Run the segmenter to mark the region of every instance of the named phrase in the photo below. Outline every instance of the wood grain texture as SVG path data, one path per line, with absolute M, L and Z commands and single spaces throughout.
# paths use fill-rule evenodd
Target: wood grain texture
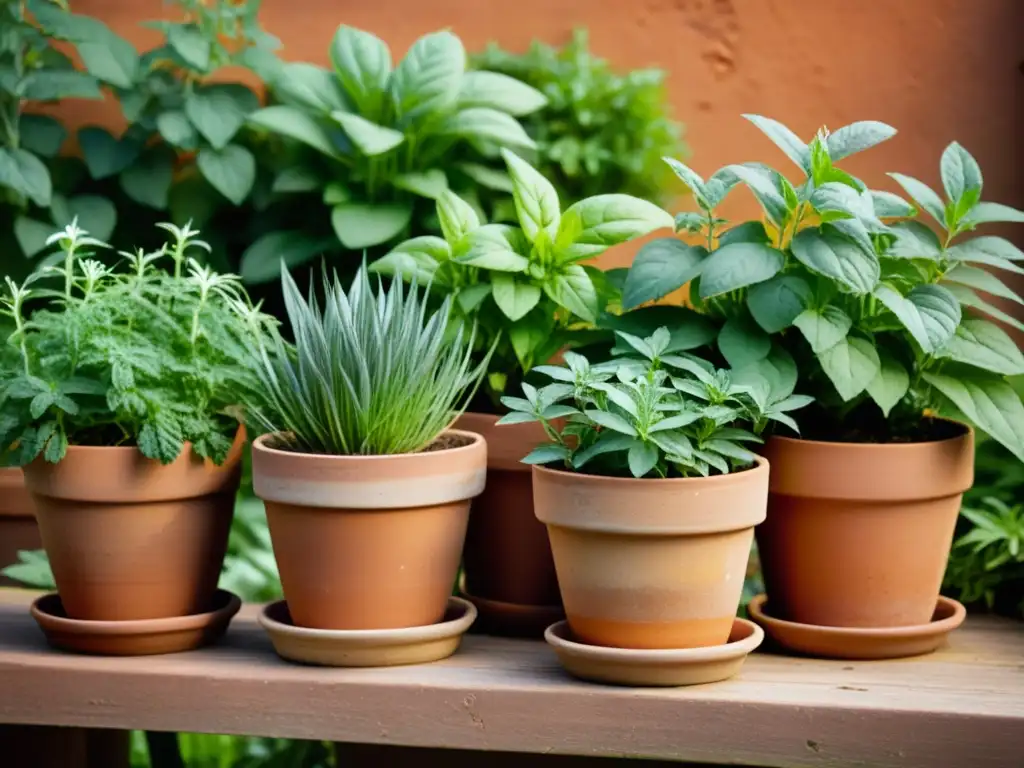
M 646 690 L 596 686 L 567 678 L 544 643 L 470 636 L 452 659 L 430 665 L 385 669 L 342 670 L 296 666 L 279 660 L 254 620 L 255 607 L 246 605 L 220 646 L 173 656 L 116 659 L 73 656 L 50 650 L 25 610 L 32 594 L 0 591 L 0 722 L 7 723 L 230 733 L 406 746 L 594 756 L 636 757 L 787 768 L 802 766 L 867 766 L 881 768 L 1020 768 L 1024 745 L 1024 624 L 981 617 L 970 619 L 937 654 L 913 659 L 870 663 L 821 661 L 755 653 L 735 680 L 688 689 Z

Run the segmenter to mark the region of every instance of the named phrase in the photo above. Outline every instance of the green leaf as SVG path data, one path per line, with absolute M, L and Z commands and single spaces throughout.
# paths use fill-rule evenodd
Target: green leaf
M 68 199 L 62 210 L 55 205 L 50 209 L 54 222 L 60 229 L 71 224 L 73 220 L 77 218 L 79 226 L 87 231 L 93 237 L 101 241 L 108 241 L 113 233 L 117 220 L 117 213 L 114 204 L 106 198 L 95 195 L 80 195 Z
M 792 325 L 797 317 L 806 309 L 813 297 L 813 291 L 806 281 L 793 275 L 777 275 L 769 280 L 751 287 L 747 297 L 747 306 L 754 319 L 763 330 L 771 334 L 779 332 Z
M 896 129 L 877 121 L 861 121 L 843 127 L 830 134 L 827 138 L 827 145 L 830 158 L 834 163 L 851 155 L 870 148 L 891 138 L 897 133 Z
M 761 221 L 749 221 L 732 227 L 721 234 L 718 238 L 719 247 L 739 242 L 771 245 L 771 239 Z
M 451 248 L 445 240 L 434 236 L 420 236 L 406 241 L 397 246 L 389 253 L 370 265 L 370 271 L 391 276 L 402 274 L 407 280 L 415 276 L 421 284 L 433 278 L 439 264 L 451 258 Z
M 130 89 L 134 86 L 139 67 L 139 57 L 133 45 L 113 33 L 108 33 L 102 41 L 79 42 L 76 46 L 85 68 L 90 74 L 102 81 L 123 89 Z
M 270 82 L 271 91 L 286 104 L 297 104 L 323 114 L 346 108 L 347 104 L 344 92 L 333 72 L 321 67 L 305 62 L 289 62 L 280 64 Z
M 211 57 L 211 43 L 201 31 L 193 24 L 168 24 L 166 28 L 167 40 L 172 49 L 190 66 L 204 73 L 209 69 Z
M 54 393 L 50 391 L 44 391 L 36 395 L 30 402 L 29 411 L 32 419 L 36 420 L 40 419 L 45 412 L 54 404 Z
M 953 360 L 1002 375 L 1011 376 L 1024 374 L 1024 357 L 1013 340 L 998 326 L 979 318 L 965 318 L 943 351 Z
M 30 199 L 40 207 L 49 207 L 52 192 L 52 184 L 49 172 L 41 160 L 31 153 L 21 148 L 12 149 L 0 147 L 0 186 L 6 186 L 13 189 L 20 194 Z
M 842 235 L 830 231 L 823 233 L 813 229 L 805 229 L 797 234 L 792 243 L 792 251 L 795 257 L 811 271 L 833 279 L 848 292 L 860 295 L 871 293 L 880 278 L 880 266 L 877 259 L 870 256 L 850 240 Z
M 610 412 L 593 409 L 585 411 L 586 416 L 595 423 L 601 426 L 619 433 L 630 436 L 637 436 L 636 430 L 622 417 Z
M 248 116 L 248 120 L 251 124 L 264 128 L 274 133 L 280 134 L 304 143 L 325 155 L 337 158 L 339 153 L 324 127 L 308 114 L 294 107 L 279 105 L 259 109 Z
M 768 357 L 771 347 L 771 338 L 748 317 L 742 313 L 729 318 L 723 326 L 717 340 L 719 349 L 731 368 L 738 369 Z
M 936 285 L 917 285 L 906 298 L 887 285 L 878 285 L 873 293 L 889 310 L 893 312 L 926 353 L 932 354 L 945 345 L 952 337 L 961 319 L 961 312 L 959 302 L 947 289 Z
M 57 428 L 47 440 L 44 449 L 44 460 L 50 463 L 58 463 L 66 456 L 68 445 L 67 434 L 63 428 Z
M 218 84 L 203 86 L 196 89 L 186 97 L 184 104 L 184 112 L 195 127 L 215 149 L 221 149 L 229 143 L 251 113 L 258 109 L 259 101 L 253 92 L 244 86 L 237 84 Z M 286 107 L 270 109 L 291 109 Z
M 912 177 L 897 173 L 889 173 L 888 175 L 895 180 L 914 201 L 945 229 L 945 207 L 941 198 L 927 185 Z
M 53 70 L 45 69 L 28 73 L 23 82 L 22 96 L 25 100 L 47 102 L 75 98 L 100 100 L 104 97 L 97 80 L 87 73 L 71 70 Z
M 198 168 L 209 183 L 236 206 L 240 206 L 252 190 L 256 174 L 255 158 L 249 150 L 239 145 L 229 144 L 221 150 L 205 148 L 199 152 L 197 160 Z
M 390 51 L 386 43 L 373 34 L 343 25 L 337 29 L 330 46 L 330 59 L 345 91 L 362 113 L 376 118 L 383 102 L 383 97 L 391 75 L 392 65 Z
M 289 269 L 305 264 L 317 256 L 331 249 L 334 240 L 327 238 L 318 238 L 301 231 L 275 231 L 263 235 L 250 245 L 242 255 L 240 265 L 240 274 L 244 282 L 251 285 L 266 283 L 280 278 L 282 261 Z
M 705 209 L 709 209 L 713 207 L 709 199 L 709 195 L 702 177 L 682 162 L 669 157 L 664 157 L 663 160 L 672 170 L 675 174 L 689 189 L 700 206 Z
M 593 283 L 584 268 L 578 265 L 570 265 L 565 267 L 563 272 L 554 276 L 544 283 L 544 291 L 556 304 L 569 310 L 582 319 L 589 322 L 595 322 L 598 309 L 598 300 L 596 290 Z
M 321 180 L 312 170 L 299 166 L 289 166 L 280 172 L 275 179 L 272 186 L 272 191 L 276 193 L 292 193 L 311 192 L 321 188 Z
M 548 100 L 541 92 L 529 85 L 505 74 L 485 71 L 469 71 L 463 76 L 458 101 L 459 108 L 476 107 L 486 107 L 502 111 L 514 116 L 523 116 L 534 112 L 547 105 Z
M 399 131 L 376 124 L 359 115 L 342 111 L 335 111 L 330 114 L 334 120 L 339 123 L 353 144 L 366 156 L 377 156 L 385 153 L 402 144 L 405 139 L 404 134 Z
M 751 189 L 769 219 L 777 226 L 786 220 L 790 209 L 788 204 L 776 186 L 774 178 L 774 171 L 755 165 L 730 165 L 725 168 L 737 177 Z
M 978 428 L 992 437 L 1014 454 L 1020 461 L 1024 462 L 1024 409 L 1020 397 L 1003 378 L 983 374 L 950 376 L 926 372 L 922 374 L 924 380 L 950 400 L 957 409 Z
M 754 243 L 739 242 L 719 247 L 706 258 L 702 269 L 699 289 L 701 298 L 706 299 L 748 286 L 767 281 L 776 275 L 784 267 L 785 257 L 781 252 L 768 246 Z
M 194 126 L 183 110 L 169 110 L 160 113 L 156 119 L 157 128 L 162 137 L 172 145 L 187 150 L 193 150 L 198 147 L 199 136 Z
M 395 176 L 390 179 L 391 184 L 397 188 L 405 190 L 429 199 L 438 200 L 448 189 L 448 181 L 444 171 L 437 169 L 431 169 L 423 172 L 412 172 Z
M 892 409 L 906 394 L 909 389 L 909 374 L 902 364 L 883 348 L 878 350 L 880 364 L 879 371 L 866 388 L 869 395 L 880 408 L 887 419 Z
M 652 443 L 648 443 L 637 441 L 633 445 L 628 452 L 628 463 L 632 474 L 636 479 L 644 476 L 654 468 L 659 458 L 659 451 L 656 445 Z
M 534 360 L 534 355 L 548 340 L 553 330 L 554 318 L 539 307 L 513 324 L 509 331 L 509 338 L 516 356 L 524 370 L 529 370 L 535 362 L 543 362 Z
M 173 418 L 168 416 L 159 415 L 154 419 L 147 421 L 139 432 L 137 444 L 140 451 L 146 457 L 157 460 L 164 464 L 172 462 L 182 452 L 184 440 L 180 426 Z
M 551 443 L 539 446 L 535 448 L 525 457 L 520 462 L 527 464 L 545 464 L 556 461 L 563 461 L 569 458 L 570 453 L 567 447 Z
M 412 206 L 408 204 L 382 204 L 344 203 L 333 207 L 331 218 L 333 228 L 341 244 L 351 250 L 358 250 L 391 241 L 400 235 L 409 225 L 412 214 Z
M 745 114 L 742 116 L 751 122 L 773 141 L 786 155 L 790 159 L 806 172 L 810 172 L 810 156 L 806 144 L 788 128 L 780 122 L 762 116 L 751 114 Z
M 470 179 L 486 189 L 510 193 L 514 192 L 514 185 L 508 173 L 475 163 L 460 163 L 456 167 L 467 175 Z
M 957 298 L 961 305 L 973 308 L 999 320 L 1019 331 L 1024 332 L 1024 323 L 996 307 L 983 300 L 969 288 L 955 284 L 948 284 L 944 286 Z
M 1024 261 L 1024 251 L 1006 239 L 993 236 L 980 236 L 958 243 L 947 250 L 946 255 L 950 260 L 980 263 L 1011 271 L 1015 271 L 1019 268 L 1011 263 L 1017 261 Z M 1012 266 L 1006 266 L 1009 261 Z
M 965 218 L 966 222 L 974 226 L 986 223 L 996 223 L 1000 222 L 1015 223 L 1024 223 L 1024 212 L 1003 204 L 988 202 L 979 202 L 970 210 Z
M 624 309 L 631 309 L 641 304 L 659 299 L 688 283 L 699 275 L 707 253 L 703 247 L 688 245 L 675 238 L 661 238 L 645 244 L 637 253 L 629 270 L 622 292 L 622 305 Z
M 942 155 L 940 162 L 940 171 L 943 185 L 949 199 L 957 204 L 965 194 L 970 193 L 975 203 L 980 197 L 983 182 L 981 170 L 974 158 L 967 150 L 958 143 L 954 141 L 947 146 Z
M 392 96 L 398 116 L 406 120 L 415 120 L 428 115 L 435 115 L 453 107 L 457 101 L 466 64 L 466 53 L 460 38 L 448 31 L 440 31 L 419 38 L 396 68 L 391 79 Z
M 498 146 L 516 149 L 534 149 L 536 145 L 519 122 L 513 117 L 497 110 L 483 107 L 474 107 L 461 110 L 453 115 L 444 122 L 441 128 L 442 133 L 485 142 L 492 142 Z
M 141 155 L 135 163 L 122 172 L 119 178 L 121 187 L 130 198 L 143 205 L 159 210 L 167 209 L 169 191 L 173 178 L 173 152 L 166 148 L 157 147 Z
M 480 268 L 505 272 L 523 272 L 529 267 L 529 260 L 521 254 L 529 247 L 521 230 L 505 225 L 489 224 L 470 231 L 468 235 L 468 249 L 456 259 L 460 263 Z
M 622 194 L 604 194 L 587 198 L 570 206 L 561 217 L 556 240 L 559 246 L 559 261 L 577 261 L 596 257 L 612 246 L 644 236 L 658 229 L 672 229 L 673 217 L 658 206 L 636 197 Z
M 959 284 L 1019 303 L 1024 305 L 1024 300 L 998 278 L 984 270 L 963 264 L 959 264 L 944 275 L 943 282 Z
M 820 310 L 806 310 L 796 317 L 793 324 L 800 330 L 810 345 L 812 350 L 816 354 L 824 353 L 846 338 L 849 331 L 852 326 L 852 320 L 840 307 L 829 305 Z
M 19 119 L 20 147 L 42 157 L 56 157 L 68 133 L 62 123 L 52 117 L 33 114 L 22 114 Z
M 817 356 L 824 371 L 844 401 L 849 401 L 865 390 L 878 374 L 881 364 L 878 353 L 873 345 L 866 339 L 858 337 L 846 337 Z
M 916 208 L 899 196 L 889 192 L 880 190 L 869 190 L 876 216 L 883 218 L 903 218 L 915 215 Z
M 468 234 L 480 228 L 481 224 L 480 219 L 475 209 L 468 203 L 451 190 L 445 190 L 438 199 L 436 208 L 442 232 L 446 240 L 452 244 L 457 243 Z M 504 228 L 501 232 L 505 232 Z
M 79 129 L 78 140 L 87 167 L 93 179 L 103 179 L 120 173 L 131 165 L 138 158 L 141 148 L 138 143 L 124 138 L 118 139 L 102 128 L 92 126 Z
M 888 257 L 910 259 L 922 258 L 937 262 L 942 256 L 942 246 L 936 234 L 932 229 L 917 221 L 895 222 L 890 228 L 891 234 L 895 235 L 895 240 L 886 251 L 884 255 Z
M 513 185 L 513 194 L 519 221 L 524 233 L 531 243 L 537 240 L 539 231 L 546 232 L 550 241 L 554 241 L 558 233 L 561 215 L 558 196 L 552 184 L 528 163 L 510 150 L 502 150 L 502 154 L 508 169 Z
M 510 274 L 502 273 L 492 275 L 492 294 L 497 305 L 508 318 L 514 321 L 523 317 L 537 305 L 541 296 L 541 288 L 533 284 L 520 281 Z
M 659 327 L 667 327 L 670 332 L 670 341 L 665 353 L 684 351 L 701 347 L 711 343 L 716 337 L 718 331 L 706 317 L 686 307 L 664 306 L 643 307 L 621 315 L 602 314 L 598 322 L 598 328 L 620 331 L 642 338 L 652 335 Z
M 13 223 L 13 231 L 24 256 L 29 259 L 47 248 L 46 241 L 54 232 L 54 225 L 47 223 L 43 223 L 23 216 L 15 219 Z

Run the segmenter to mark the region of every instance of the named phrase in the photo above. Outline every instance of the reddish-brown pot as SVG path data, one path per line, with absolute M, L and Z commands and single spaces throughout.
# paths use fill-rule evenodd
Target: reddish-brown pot
M 767 521 L 757 529 L 757 541 L 768 599 L 768 609 L 772 616 L 805 624 L 842 627 L 883 628 L 928 624 L 935 610 L 963 493 L 973 484 L 974 436 L 969 427 L 955 425 L 961 432 L 948 439 L 918 443 L 868 444 L 822 442 L 776 437 L 770 439 L 763 450 L 772 467 Z
M 483 491 L 486 475 L 487 450 L 485 440 L 477 434 L 450 429 L 444 436 L 459 443 L 456 447 L 392 456 L 335 456 L 298 453 L 274 448 L 273 435 L 263 435 L 253 443 L 254 492 L 265 501 L 272 542 L 291 619 L 299 627 L 342 630 L 402 628 L 434 624 L 443 618 L 456 576 L 465 535 L 471 499 Z
M 34 502 L 43 545 L 47 553 L 64 609 L 70 619 L 124 621 L 180 617 L 207 611 L 216 587 L 225 554 L 239 479 L 244 432 L 240 429 L 227 461 L 220 467 L 195 455 L 188 443 L 179 458 L 166 466 L 145 457 L 134 447 L 70 446 L 65 459 L 54 465 L 38 459 L 25 467 L 26 484 Z
M 482 494 L 473 501 L 463 556 L 465 591 L 469 596 L 513 605 L 548 607 L 560 605 L 561 599 L 546 528 L 534 515 L 531 467 L 520 462 L 534 447 L 548 439 L 538 422 L 496 427 L 498 416 L 466 412 L 456 423 L 456 427 L 484 435 L 488 446 L 487 485 Z
M 22 550 L 34 550 L 41 547 L 41 541 L 34 514 L 34 508 L 29 494 L 25 486 L 22 469 L 17 467 L 1 467 L 0 472 L 0 569 L 18 561 L 18 552 Z M 0 575 L 0 586 L 19 585 L 17 582 Z
M 534 501 L 537 517 L 547 525 L 567 618 L 573 635 L 582 642 L 598 645 L 640 649 L 674 649 L 720 645 L 727 643 L 740 599 L 755 525 L 764 520 L 768 485 L 768 462 L 760 458 L 755 467 L 727 475 L 706 478 L 644 479 L 602 477 L 539 467 L 533 467 Z

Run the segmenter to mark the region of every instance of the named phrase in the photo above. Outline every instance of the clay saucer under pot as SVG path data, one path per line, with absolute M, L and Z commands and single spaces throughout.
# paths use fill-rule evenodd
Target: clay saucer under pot
M 746 657 L 761 644 L 765 634 L 759 626 L 745 619 L 735 618 L 728 642 L 724 645 L 683 649 L 640 650 L 587 645 L 574 641 L 567 621 L 561 621 L 549 627 L 545 633 L 545 639 L 554 649 L 563 667 L 571 674 L 584 680 L 621 685 L 675 687 L 717 682 L 735 676 L 739 671 Z
M 762 626 L 773 643 L 787 650 L 819 658 L 853 660 L 874 660 L 893 659 L 930 653 L 938 649 L 946 640 L 949 634 L 963 623 L 966 617 L 966 610 L 960 602 L 940 595 L 931 623 L 911 626 L 884 628 L 859 628 L 810 625 L 781 619 L 770 615 L 771 607 L 764 593 L 754 598 L 748 605 L 748 612 L 753 621 Z
M 78 620 L 68 618 L 57 593 L 46 594 L 33 602 L 30 612 L 43 631 L 52 646 L 69 651 L 96 655 L 135 656 L 165 654 L 190 650 L 213 643 L 225 633 L 231 620 L 241 607 L 241 600 L 228 590 L 218 589 L 213 596 L 212 611 L 181 617 L 141 620 L 113 621 Z
M 440 623 L 409 628 L 374 630 L 332 630 L 297 627 L 293 624 L 285 600 L 267 605 L 258 616 L 259 622 L 268 633 L 276 652 L 284 659 L 313 665 L 339 667 L 383 667 L 427 663 L 447 658 L 457 650 L 463 636 L 477 617 L 477 609 L 468 600 L 450 596 L 444 618 Z

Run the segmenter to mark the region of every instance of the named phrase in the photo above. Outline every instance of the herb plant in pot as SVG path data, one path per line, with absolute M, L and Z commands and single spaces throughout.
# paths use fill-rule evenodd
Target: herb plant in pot
M 61 612 L 83 624 L 190 618 L 220 609 L 220 621 L 237 609 L 237 598 L 215 591 L 227 543 L 244 436 L 234 412 L 237 382 L 242 374 L 242 327 L 234 307 L 247 301 L 235 276 L 214 274 L 189 256 L 189 250 L 206 246 L 191 229 L 163 225 L 172 235 L 171 243 L 155 253 L 126 254 L 128 271 L 116 272 L 90 256 L 103 245 L 73 224 L 50 239 L 63 249 L 64 261 L 20 286 L 9 280 L 3 307 L 16 326 L 8 341 L 18 352 L 19 365 L 3 370 L 0 385 L 1 442 L 15 446 L 14 459 L 22 466 L 59 593 Z M 27 318 L 26 301 L 50 299 Z M 43 287 L 52 279 L 57 281 L 54 289 Z
M 283 287 L 294 345 L 278 337 L 269 345 L 254 344 L 257 387 L 246 400 L 249 417 L 262 433 L 253 446 L 253 490 L 265 501 L 273 546 L 287 606 L 278 606 L 265 622 L 281 655 L 303 660 L 345 664 L 346 642 L 362 643 L 368 638 L 406 638 L 411 630 L 430 633 L 452 607 L 466 620 L 455 634 L 456 642 L 475 614 L 470 604 L 448 601 L 456 578 L 472 498 L 483 490 L 486 473 L 486 443 L 480 435 L 450 428 L 465 397 L 471 396 L 485 369 L 471 360 L 474 331 L 467 326 L 449 329 L 452 300 L 448 297 L 437 311 L 428 312 L 426 292 L 394 280 L 388 289 L 372 286 L 364 266 L 346 291 L 337 278 L 325 280 L 323 304 L 312 293 L 305 302 L 289 274 L 282 268 Z M 290 638 L 301 644 L 307 638 L 326 642 L 328 657 L 313 658 L 288 651 Z M 385 654 L 375 663 L 396 663 Z M 327 631 L 305 636 L 303 630 Z
M 554 186 L 520 157 L 506 150 L 504 156 L 513 189 L 519 226 L 482 223 L 473 206 L 449 191 L 441 196 L 436 207 L 444 237 L 418 237 L 404 242 L 370 267 L 379 273 L 413 275 L 452 296 L 455 312 L 478 323 L 477 357 L 492 353 L 476 411 L 462 416 L 457 426 L 486 435 L 489 447 L 488 483 L 483 495 L 474 503 L 464 556 L 465 592 L 476 603 L 487 630 L 511 634 L 538 634 L 560 614 L 557 583 L 545 531 L 533 514 L 530 476 L 518 459 L 545 436 L 538 425 L 524 422 L 496 428 L 502 394 L 536 365 L 584 339 L 606 301 L 606 279 L 599 270 L 582 264 L 610 247 L 672 224 L 671 216 L 653 204 L 628 195 L 612 194 L 589 197 L 562 210 Z
M 534 509 L 549 533 L 568 623 L 549 628 L 547 636 L 571 671 L 621 682 L 704 682 L 732 674 L 761 637 L 750 624 L 735 619 L 755 526 L 764 520 L 768 487 L 768 462 L 745 446 L 760 442 L 758 435 L 770 421 L 807 404 L 811 398 L 792 394 L 793 379 L 749 377 L 743 383 L 696 357 L 670 352 L 671 333 L 663 327 L 645 339 L 618 332 L 626 353 L 594 366 L 576 352 L 565 352 L 566 367 L 542 366 L 536 369 L 554 380 L 539 390 L 525 383 L 525 398 L 505 397 L 507 423 L 539 421 L 550 438 L 523 459 L 533 466 Z M 678 669 L 666 663 L 664 679 L 647 667 L 662 658 L 643 651 L 678 652 Z M 641 677 L 616 679 L 614 668 L 600 665 L 613 659 L 626 666 L 633 657 Z M 630 649 L 638 653 L 602 658 L 600 648 Z M 776 408 L 767 412 L 762 406 L 770 397 Z M 566 420 L 560 430 L 553 420 Z
M 873 190 L 833 164 L 894 135 L 894 129 L 876 122 L 855 123 L 830 134 L 822 130 L 808 145 L 775 120 L 750 117 L 799 167 L 803 176 L 797 186 L 764 165 L 730 165 L 705 181 L 680 163 L 672 163 L 702 209 L 676 219 L 682 226 L 705 234 L 712 251 L 670 242 L 639 255 L 625 283 L 625 305 L 652 300 L 690 280 L 695 306 L 718 325 L 717 346 L 723 357 L 738 371 L 791 367 L 799 372 L 798 390 L 815 397 L 816 405 L 801 414 L 802 438 L 773 436 L 763 451 L 772 463 L 769 515 L 757 535 L 768 597 L 752 607 L 781 642 L 801 651 L 840 656 L 883 657 L 931 650 L 963 618 L 962 608 L 938 597 L 962 496 L 973 481 L 973 428 L 981 429 L 1024 460 L 1024 406 L 1005 378 L 1024 371 L 1024 358 L 1011 338 L 984 315 L 1021 325 L 982 299 L 976 290 L 1021 301 L 990 269 L 1019 272 L 1024 253 L 997 236 L 960 237 L 986 222 L 1024 221 L 1024 212 L 981 200 L 982 174 L 974 158 L 955 142 L 943 152 L 940 170 L 946 200 L 917 179 L 891 173 L 916 205 L 888 192 Z M 739 180 L 751 188 L 764 210 L 764 219 L 728 228 L 714 211 L 724 193 Z M 932 218 L 931 227 L 913 219 L 919 208 Z

